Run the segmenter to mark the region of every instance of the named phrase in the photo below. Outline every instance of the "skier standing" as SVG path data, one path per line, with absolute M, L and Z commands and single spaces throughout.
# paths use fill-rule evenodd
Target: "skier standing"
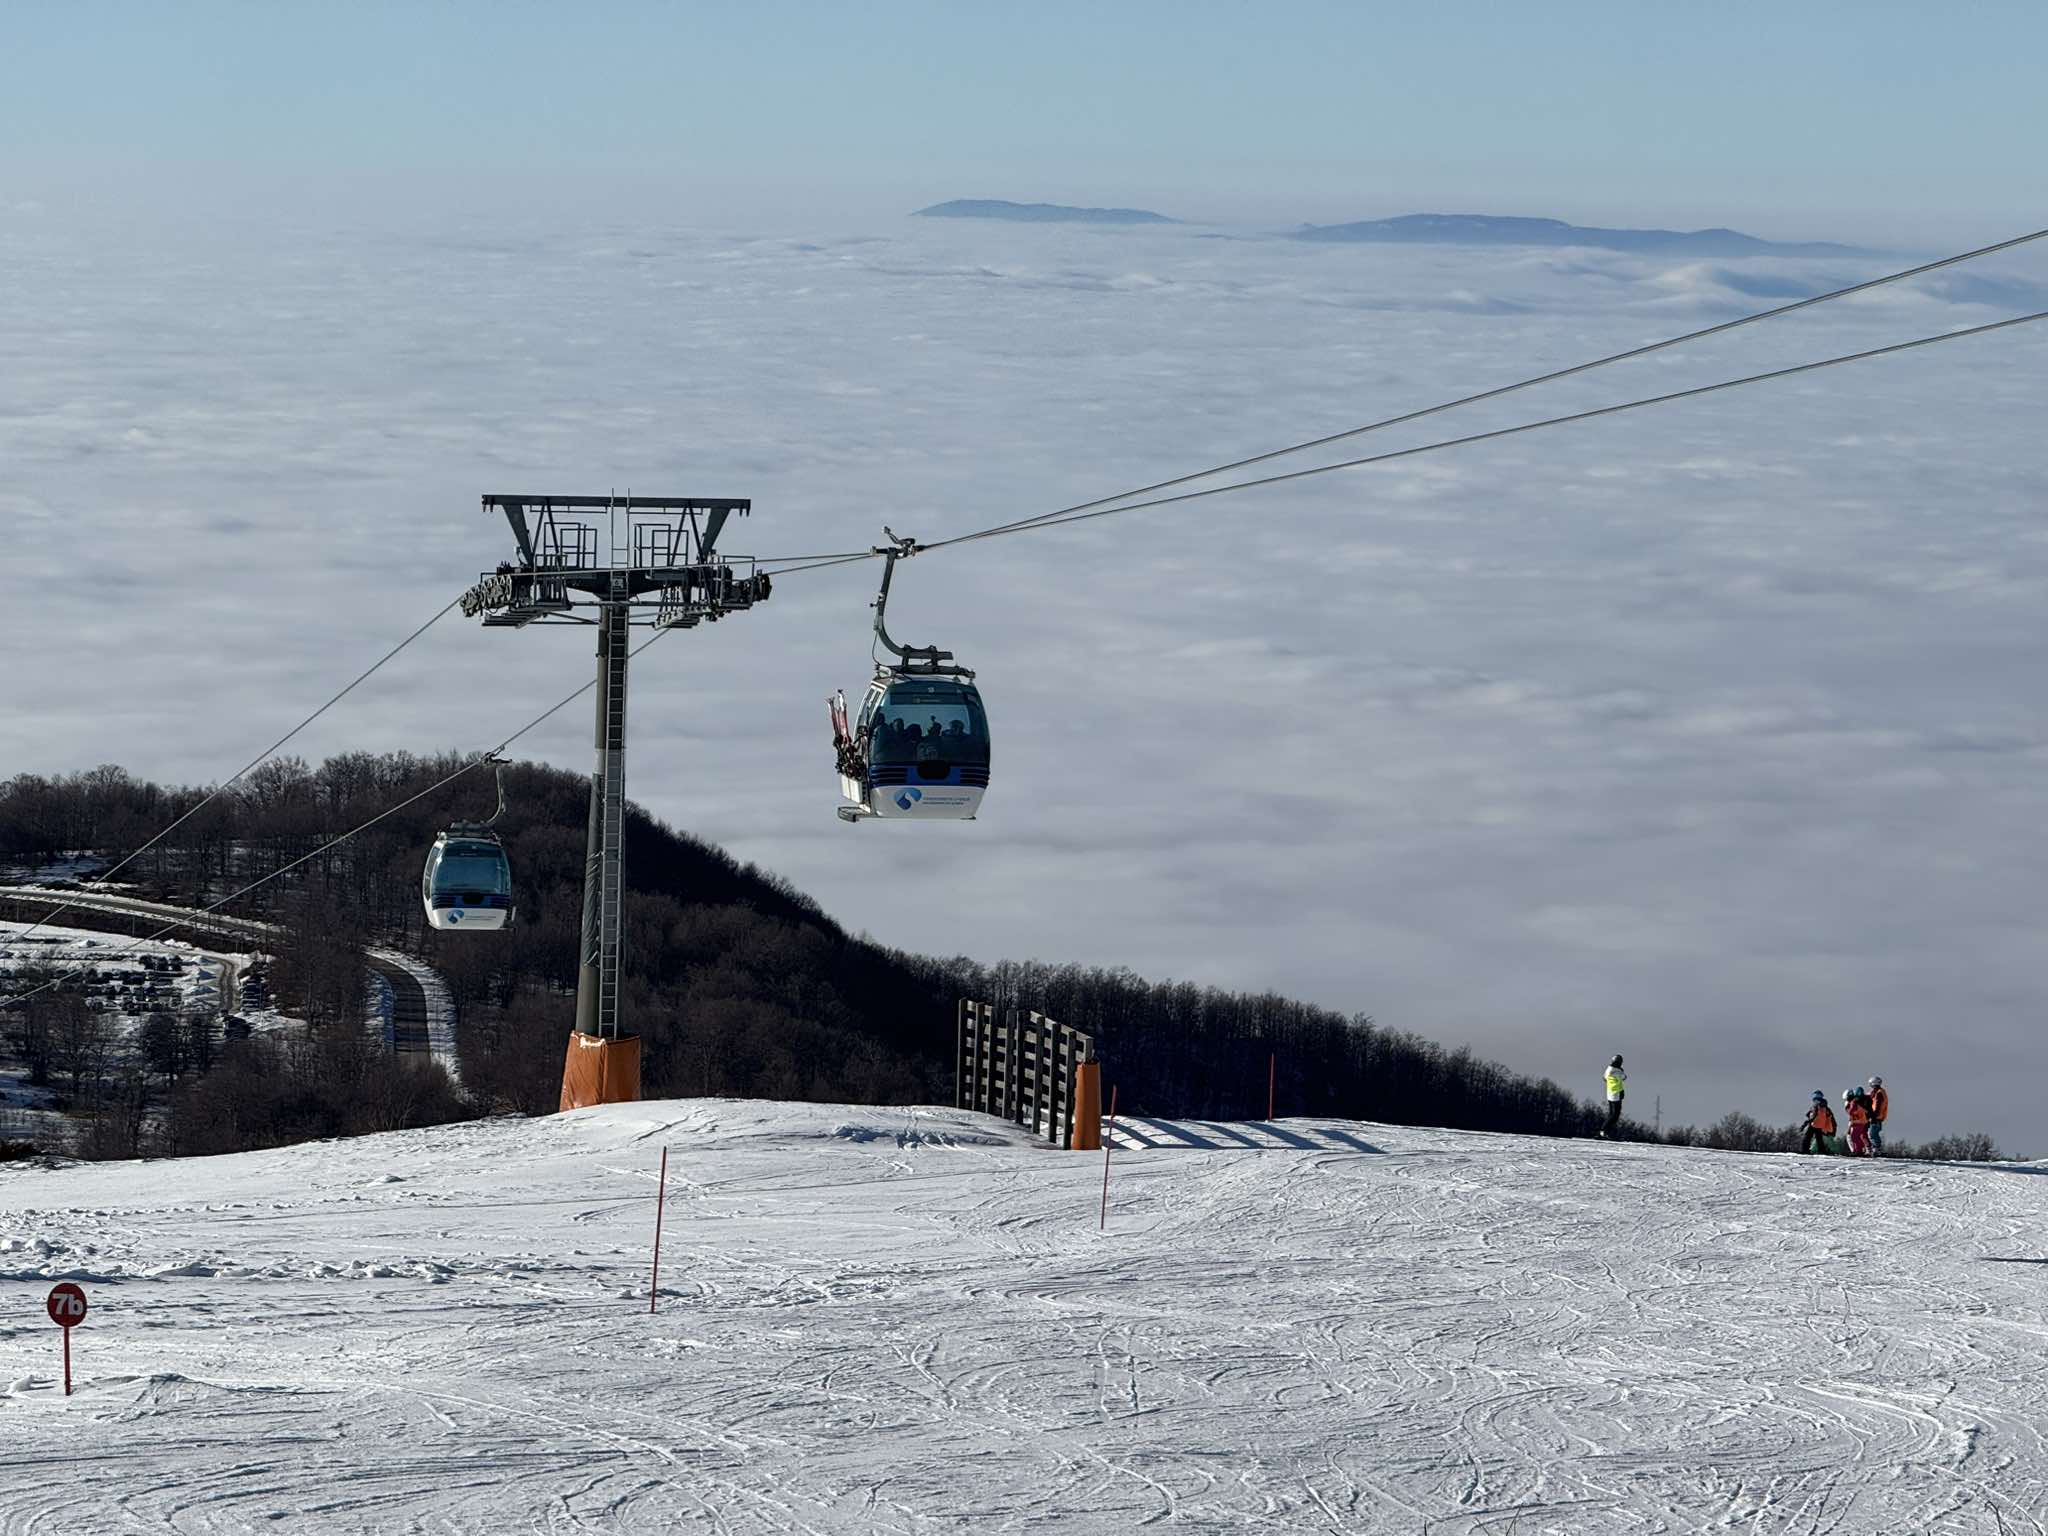
M 1607 1115 L 1605 1123 L 1598 1135 L 1603 1138 L 1611 1137 L 1619 1125 L 1625 1094 L 1626 1073 L 1623 1069 L 1623 1057 L 1617 1053 L 1611 1060 L 1605 1072 L 1604 1079 L 1607 1103 Z
M 1869 1080 L 1870 1120 L 1869 1130 L 1871 1155 L 1880 1157 L 1883 1153 L 1883 1131 L 1888 1112 L 1888 1093 L 1880 1075 L 1873 1074 Z
M 1812 1095 L 1810 1108 L 1803 1124 L 1802 1154 L 1811 1154 L 1817 1151 L 1824 1153 L 1831 1151 L 1831 1141 L 1836 1129 L 1835 1118 L 1823 1092 L 1816 1089 Z
M 1868 1152 L 1868 1126 L 1870 1115 L 1870 1106 L 1860 1086 L 1844 1091 L 1845 1115 L 1848 1122 L 1848 1154 L 1852 1156 L 1865 1156 Z

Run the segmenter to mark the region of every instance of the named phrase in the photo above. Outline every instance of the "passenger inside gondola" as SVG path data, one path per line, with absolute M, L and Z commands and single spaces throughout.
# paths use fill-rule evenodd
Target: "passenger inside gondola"
M 986 764 L 990 754 L 986 719 L 978 699 L 956 694 L 944 700 L 887 701 L 876 711 L 871 748 L 872 761 L 881 764 L 896 764 L 936 758 L 953 762 Z

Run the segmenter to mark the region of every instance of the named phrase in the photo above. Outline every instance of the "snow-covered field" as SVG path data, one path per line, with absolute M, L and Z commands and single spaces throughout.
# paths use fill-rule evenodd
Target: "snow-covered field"
M 178 939 L 144 940 L 116 934 L 56 926 L 35 927 L 21 922 L 0 922 L 0 987 L 12 992 L 15 976 L 25 969 L 48 967 L 67 972 L 101 973 L 103 980 L 88 999 L 108 1023 L 121 1049 L 128 1050 L 133 1035 L 151 1011 L 232 1010 L 255 1031 L 275 1030 L 288 1022 L 270 1006 L 242 1006 L 240 978 L 258 957 L 244 951 L 199 949 Z M 25 1067 L 0 1045 L 0 1135 L 36 1136 L 66 1143 L 72 1128 L 64 1116 L 48 1108 L 55 1092 L 29 1085 Z
M 254 957 L 241 951 L 204 950 L 176 939 L 148 940 L 112 933 L 49 925 L 33 928 L 28 923 L 0 921 L 0 975 L 10 976 L 25 968 L 47 966 L 66 971 L 98 969 L 123 975 L 134 983 L 136 989 L 155 988 L 155 994 L 139 1000 L 150 1007 L 177 1008 L 220 1002 L 223 965 L 246 966 Z M 176 969 L 162 969 L 168 963 Z
M 1007 1127 L 961 1112 L 685 1101 L 477 1124 L 209 1160 L 0 1171 L 0 1531 L 329 1531 L 1126 1532 L 1145 1523 L 1209 1531 L 1934 1533 L 2042 1532 L 2048 1485 L 2041 1388 L 2048 1362 L 2048 1166 L 1965 1167 L 1705 1153 L 1298 1120 L 1263 1126 L 1136 1125 L 1115 1155 L 1107 1232 L 1096 1230 L 1102 1159 L 1027 1145 Z M 83 1282 L 94 1311 L 76 1338 L 79 1392 L 63 1399 L 43 1293 L 60 1276 Z M 670 1147 L 661 1310 L 646 1305 L 656 1168 Z

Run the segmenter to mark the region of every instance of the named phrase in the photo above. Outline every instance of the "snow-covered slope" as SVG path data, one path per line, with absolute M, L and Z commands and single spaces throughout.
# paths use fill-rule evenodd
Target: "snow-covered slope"
M 1268 1126 L 1139 1126 L 1114 1158 L 1108 1231 L 1096 1230 L 1102 1159 L 1029 1146 L 1006 1127 L 961 1112 L 688 1101 L 456 1127 L 209 1160 L 0 1172 L 0 1530 L 1125 1532 L 1145 1523 L 1212 1531 L 1479 1532 L 2039 1532 L 2048 1500 L 2048 1170 L 1711 1154 L 1295 1120 Z M 94 1309 L 76 1338 L 79 1393 L 63 1399 L 43 1294 L 55 1277 L 80 1278 Z M 671 1147 L 661 1312 L 645 1305 L 656 1166 Z

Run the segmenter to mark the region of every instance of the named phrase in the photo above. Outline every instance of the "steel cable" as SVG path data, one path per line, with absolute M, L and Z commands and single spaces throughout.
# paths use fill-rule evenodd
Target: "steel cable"
M 2047 239 L 2045 228 L 1658 341 L 1355 427 L 1128 490 L 919 547 L 937 548 L 1037 526 L 1055 526 L 1155 492 L 1389 428 L 1634 359 Z M 763 567 L 774 565 L 771 575 L 788 575 L 876 558 L 871 550 L 761 558 Z M 1277 483 L 1292 476 L 1277 476 L 1236 483 L 1234 489 Z M 1379 455 L 1327 467 L 1350 467 L 1379 461 Z M 1164 498 L 1141 504 L 1151 506 L 1185 498 Z M 1436 446 L 1479 440 L 1460 438 Z
M 84 888 L 89 892 L 99 888 L 135 860 L 164 839 L 277 752 L 450 612 L 461 600 L 458 595 L 305 718 L 175 820 L 114 865 L 92 876 Z M 75 907 L 64 904 L 45 914 L 23 932 L 29 934 Z
M 428 787 L 391 806 L 306 853 L 204 907 L 192 909 L 192 915 L 208 916 L 345 842 L 374 825 L 429 796 L 482 765 L 492 761 L 509 746 L 595 687 L 595 676 L 527 722 L 490 749 L 475 756 Z M 189 919 L 181 918 L 108 953 L 109 959 L 126 954 L 188 924 Z M 30 989 L 0 999 L 0 1005 L 18 1004 L 61 985 L 76 973 L 65 973 Z M 670 631 L 661 629 L 632 649 L 635 657 Z
M 1074 514 L 1306 451 L 1553 382 L 1807 309 L 2048 238 L 2046 228 L 1627 350 L 1313 439 L 1061 509 L 997 526 L 1001 531 L 1042 522 L 1053 522 Z
M 1072 512 L 1054 519 L 1009 524 L 920 546 L 920 550 L 935 550 L 979 540 L 1109 516 L 1303 479 L 1599 418 L 1953 341 L 1982 335 L 2048 319 L 2048 309 L 1985 324 L 1653 396 L 1304 469 L 1120 505 Z

